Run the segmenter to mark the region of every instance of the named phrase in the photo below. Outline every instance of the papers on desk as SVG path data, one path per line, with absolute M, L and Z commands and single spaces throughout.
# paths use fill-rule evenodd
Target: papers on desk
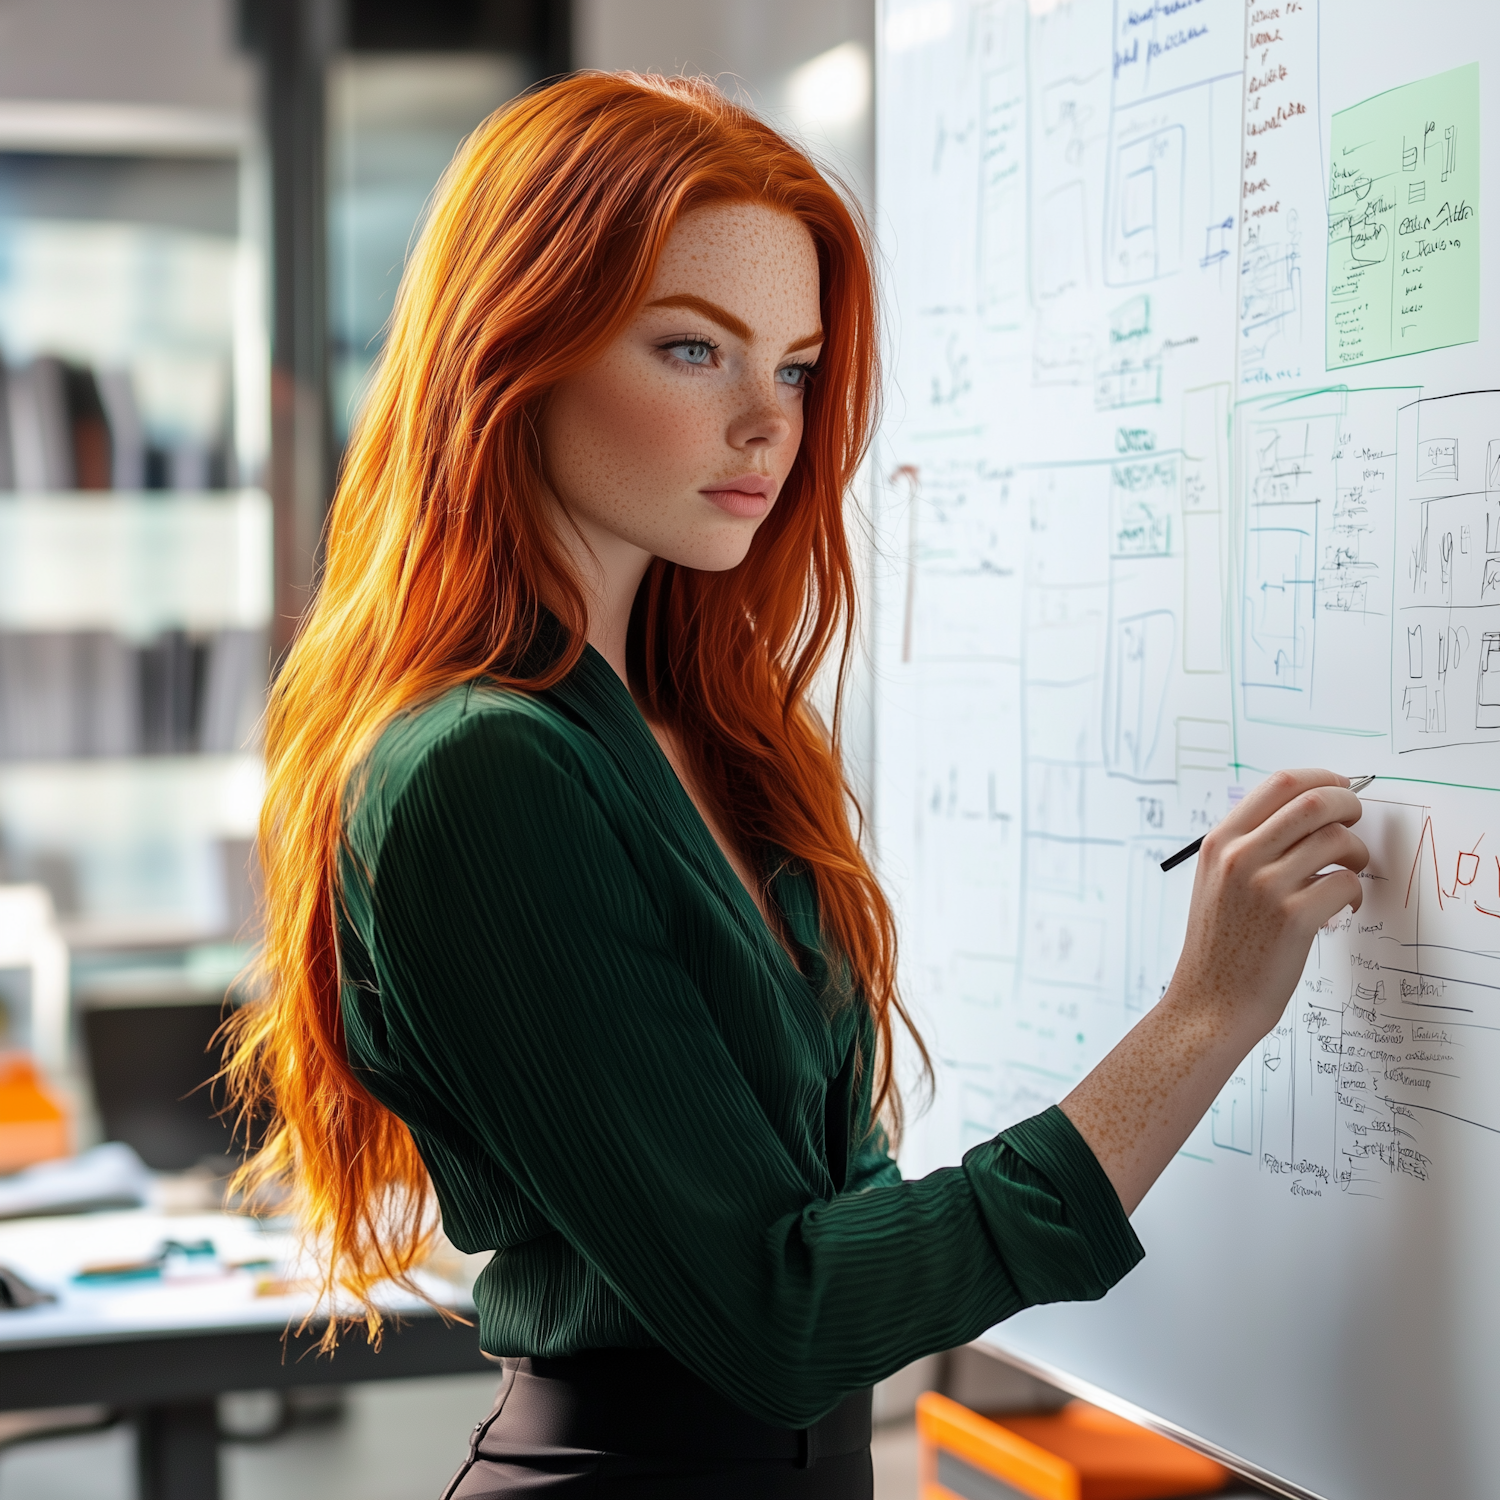
M 0 1312 L 0 1345 L 37 1340 L 107 1337 L 150 1330 L 165 1332 L 296 1325 L 314 1309 L 316 1282 L 294 1234 L 284 1223 L 225 1213 L 175 1215 L 141 1210 L 29 1219 L 0 1224 L 0 1263 L 13 1268 L 29 1283 L 56 1296 L 51 1304 Z M 414 1279 L 433 1301 L 466 1315 L 469 1301 L 451 1282 L 421 1271 Z M 394 1289 L 380 1298 L 382 1307 L 397 1315 L 425 1310 L 422 1300 Z
M 200 1322 L 208 1314 L 241 1315 L 259 1300 L 282 1302 L 301 1289 L 287 1284 L 287 1274 L 297 1260 L 293 1236 L 248 1217 L 228 1214 L 165 1215 L 148 1210 L 37 1218 L 0 1225 L 0 1262 L 15 1269 L 29 1282 L 56 1295 L 55 1311 L 70 1309 L 103 1324 Z M 170 1246 L 207 1247 L 194 1254 L 171 1254 Z M 270 1299 L 260 1296 L 269 1276 L 274 1276 Z M 18 1313 L 3 1320 L 6 1326 L 29 1313 Z

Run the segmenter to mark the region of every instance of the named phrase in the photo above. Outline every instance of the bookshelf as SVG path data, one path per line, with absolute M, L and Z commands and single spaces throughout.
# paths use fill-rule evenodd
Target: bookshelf
M 263 162 L 250 122 L 207 112 L 121 106 L 0 103 L 0 880 L 40 882 L 48 888 L 76 957 L 133 951 L 168 957 L 241 935 L 250 906 L 248 863 L 264 777 L 256 739 L 267 679 L 272 602 L 272 513 L 265 489 L 269 386 Z
M 175 626 L 201 631 L 229 628 L 265 629 L 271 614 L 272 515 L 266 494 L 257 488 L 226 492 L 84 495 L 77 493 L 0 495 L 0 630 L 80 631 L 107 630 L 139 638 Z

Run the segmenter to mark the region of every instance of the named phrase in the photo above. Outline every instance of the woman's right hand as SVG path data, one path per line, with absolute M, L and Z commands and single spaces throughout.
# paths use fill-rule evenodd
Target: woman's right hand
M 1357 912 L 1363 901 L 1360 874 L 1370 860 L 1365 844 L 1350 828 L 1362 815 L 1362 805 L 1344 777 L 1324 770 L 1280 770 L 1258 785 L 1205 837 L 1198 855 L 1186 939 L 1170 988 L 1199 1005 L 1227 1007 L 1237 1028 L 1245 1030 L 1248 1048 L 1274 1026 L 1299 980 L 1315 933 L 1346 906 Z
M 1360 908 L 1363 893 L 1359 876 L 1370 856 L 1350 826 L 1361 818 L 1361 805 L 1343 776 L 1323 770 L 1279 771 L 1258 786 L 1206 836 L 1198 856 L 1186 938 L 1176 970 L 1163 998 L 1060 1105 L 1093 1150 L 1130 1213 L 1193 1130 L 1238 1063 L 1276 1023 L 1299 980 L 1315 933 L 1345 907 Z

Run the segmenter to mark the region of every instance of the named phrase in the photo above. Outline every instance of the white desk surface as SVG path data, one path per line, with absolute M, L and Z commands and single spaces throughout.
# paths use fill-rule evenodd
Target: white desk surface
M 0 1349 L 225 1330 L 295 1327 L 313 1307 L 313 1292 L 299 1259 L 296 1237 L 280 1224 L 227 1213 L 168 1214 L 145 1208 L 0 1222 L 0 1262 L 58 1300 L 29 1308 L 0 1311 Z M 200 1273 L 151 1279 L 82 1283 L 73 1280 L 83 1266 L 144 1260 L 156 1255 L 167 1239 L 183 1243 L 211 1240 L 219 1262 Z M 437 1302 L 467 1317 L 473 1309 L 462 1289 L 430 1272 L 418 1272 L 413 1279 Z M 432 1315 L 429 1305 L 393 1287 L 381 1300 L 381 1308 L 399 1316 Z

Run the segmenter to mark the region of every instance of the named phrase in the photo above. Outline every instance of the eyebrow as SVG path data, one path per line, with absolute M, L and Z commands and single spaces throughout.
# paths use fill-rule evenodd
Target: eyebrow
M 645 305 L 651 308 L 679 308 L 696 312 L 713 321 L 728 332 L 746 343 L 754 342 L 754 332 L 743 320 L 719 305 L 705 298 L 684 293 L 655 300 Z M 789 345 L 786 352 L 790 353 L 821 343 L 825 336 L 820 329 Z

